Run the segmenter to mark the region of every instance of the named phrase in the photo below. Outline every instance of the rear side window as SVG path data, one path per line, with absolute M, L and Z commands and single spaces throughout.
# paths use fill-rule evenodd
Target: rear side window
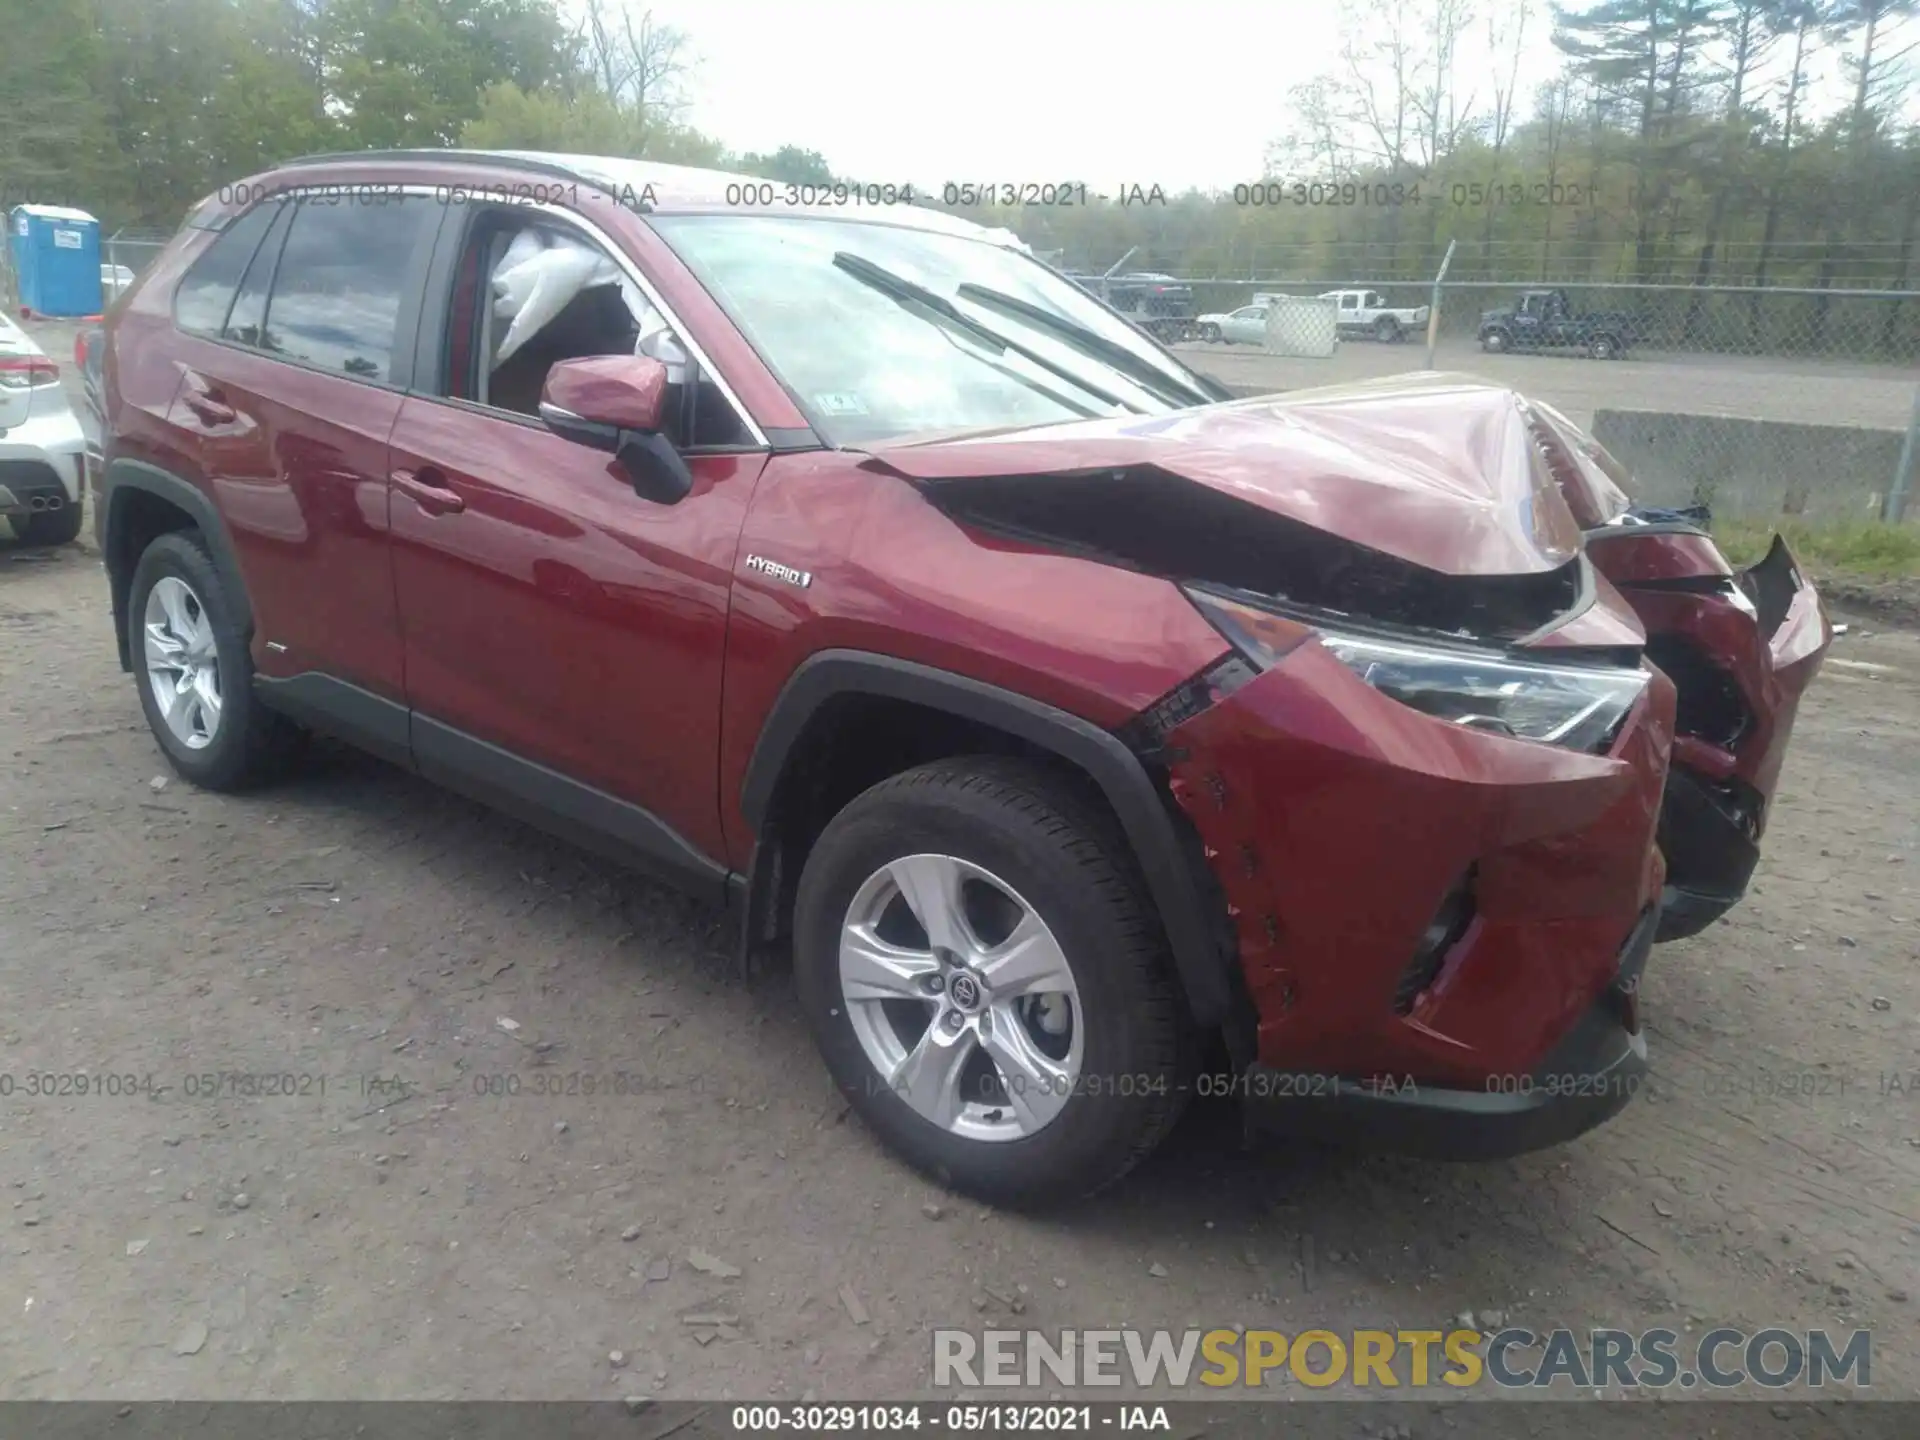
M 401 303 L 411 276 L 416 245 L 433 207 L 425 197 L 394 197 L 383 203 L 301 203 L 279 257 L 265 319 L 263 347 L 287 359 L 363 379 L 385 381 L 389 376 Z
M 184 331 L 213 338 L 220 336 L 239 285 L 262 238 L 281 207 L 274 203 L 263 203 L 248 211 L 233 222 L 191 266 L 177 288 L 174 299 L 175 323 Z
M 263 329 L 269 287 L 295 206 L 282 204 L 277 207 L 279 212 L 263 242 L 257 247 L 229 312 L 222 336 L 229 341 L 255 348 L 266 348 L 266 341 Z

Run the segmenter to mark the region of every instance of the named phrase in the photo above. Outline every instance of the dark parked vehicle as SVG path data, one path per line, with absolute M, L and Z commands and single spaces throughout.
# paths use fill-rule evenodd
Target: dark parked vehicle
M 1482 349 L 1490 353 L 1517 350 L 1578 349 L 1596 360 L 1619 359 L 1643 337 L 1639 318 L 1627 312 L 1576 313 L 1563 289 L 1524 290 L 1513 307 L 1483 312 L 1477 333 Z
M 1073 282 L 1165 345 L 1192 338 L 1198 333 L 1192 286 L 1171 276 L 1156 272 L 1130 272 L 1111 276 L 1083 273 L 1068 275 Z
M 1656 836 L 1677 715 L 1674 682 L 1649 662 L 1640 620 L 1588 558 L 1571 497 L 1519 396 L 1489 384 L 1422 380 L 1237 402 L 1013 243 L 930 208 L 741 211 L 724 175 L 586 157 L 431 151 L 329 157 L 285 166 L 209 198 L 106 320 L 95 514 L 121 654 L 160 749 L 182 777 L 220 791 L 266 782 L 320 729 L 736 908 L 743 951 L 790 951 L 801 1010 L 836 1081 L 872 1128 L 911 1162 L 963 1189 L 1010 1203 L 1058 1199 L 1109 1184 L 1151 1151 L 1193 1094 L 1232 1095 L 1282 1131 L 1442 1156 L 1501 1156 L 1571 1138 L 1621 1109 L 1647 1067 L 1638 993 L 1669 876 Z M 1821 644 L 1818 600 L 1790 571 L 1775 647 Z M 1712 664 L 1753 637 L 1697 629 Z

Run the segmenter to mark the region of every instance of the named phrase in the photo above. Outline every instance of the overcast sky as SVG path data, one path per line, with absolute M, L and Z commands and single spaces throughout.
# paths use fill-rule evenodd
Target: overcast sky
M 1333 0 L 1193 0 L 1153 7 L 1079 0 L 631 0 L 688 33 L 699 58 L 689 89 L 688 121 L 739 151 L 770 151 L 785 143 L 820 151 L 837 174 L 880 182 L 1084 180 L 1103 187 L 1133 184 L 1225 189 L 1261 174 L 1267 144 L 1286 128 L 1288 91 L 1337 60 L 1340 11 Z M 1483 20 L 1461 45 L 1463 87 L 1488 99 L 1492 85 Z M 1526 55 L 1537 82 L 1558 66 L 1543 2 L 1530 19 Z M 1844 96 L 1829 55 L 1814 109 L 1830 108 Z M 1908 25 L 1898 43 L 1920 38 L 1920 25 Z
M 1090 183 L 1226 186 L 1260 175 L 1266 143 L 1283 127 L 1286 91 L 1334 52 L 1337 11 L 1318 0 L 1192 0 L 1170 7 L 1059 0 L 808 0 L 652 0 L 655 16 L 686 29 L 700 55 L 688 120 L 738 150 L 771 150 L 786 142 L 823 152 L 835 172 L 877 182 L 1086 180 Z

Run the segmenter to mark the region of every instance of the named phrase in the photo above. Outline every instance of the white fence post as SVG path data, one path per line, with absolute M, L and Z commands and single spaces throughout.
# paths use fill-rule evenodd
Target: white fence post
M 1443 260 L 1432 286 L 1427 338 L 1425 369 L 1432 370 L 1434 366 L 1442 297 L 1442 287 L 1456 248 L 1457 240 L 1450 238 Z

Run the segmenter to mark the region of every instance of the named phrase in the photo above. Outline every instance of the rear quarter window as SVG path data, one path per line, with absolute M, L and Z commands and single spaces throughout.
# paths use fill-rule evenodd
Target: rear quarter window
M 174 322 L 183 331 L 212 338 L 220 336 L 240 283 L 256 249 L 281 207 L 271 202 L 258 205 L 241 215 L 194 261 L 174 291 Z

